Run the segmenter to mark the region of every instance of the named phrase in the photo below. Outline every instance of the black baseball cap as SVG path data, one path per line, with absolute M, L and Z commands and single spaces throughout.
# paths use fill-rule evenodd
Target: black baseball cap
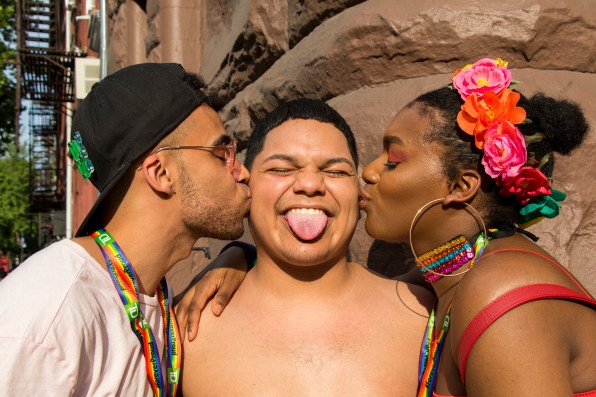
M 208 98 L 202 90 L 187 81 L 187 74 L 181 65 L 173 63 L 145 63 L 126 67 L 106 77 L 94 86 L 77 108 L 73 118 L 72 127 L 73 140 L 69 144 L 70 151 L 84 177 L 89 179 L 98 190 L 99 195 L 95 203 L 76 233 L 76 237 L 88 235 L 101 227 L 101 205 L 105 198 L 134 162 L 171 132 Z

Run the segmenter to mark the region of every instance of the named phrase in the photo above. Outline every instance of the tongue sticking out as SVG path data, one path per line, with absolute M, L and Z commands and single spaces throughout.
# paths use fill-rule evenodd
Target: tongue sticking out
M 287 220 L 292 230 L 297 236 L 303 240 L 312 240 L 319 236 L 325 227 L 328 219 L 326 215 L 321 211 L 305 210 L 301 210 L 301 212 L 292 211 L 287 214 Z

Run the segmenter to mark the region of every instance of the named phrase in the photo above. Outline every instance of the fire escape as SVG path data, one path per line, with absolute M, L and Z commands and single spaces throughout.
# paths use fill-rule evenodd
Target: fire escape
M 30 204 L 32 213 L 49 213 L 56 210 L 63 210 L 65 205 L 65 125 L 66 103 L 75 101 L 74 88 L 74 71 L 75 59 L 83 54 L 68 52 L 64 47 L 64 0 L 17 0 L 17 18 L 18 62 L 21 70 L 17 77 L 20 88 L 20 98 L 22 107 L 28 114 L 28 119 L 21 122 L 27 123 L 26 130 L 29 135 L 30 173 Z

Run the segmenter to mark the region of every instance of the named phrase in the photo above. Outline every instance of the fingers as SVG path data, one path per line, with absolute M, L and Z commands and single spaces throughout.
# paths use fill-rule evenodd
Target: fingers
M 211 309 L 215 316 L 220 316 L 223 311 L 225 307 L 230 302 L 231 294 L 225 291 L 220 290 L 217 294 L 212 302 Z M 224 285 L 222 285 L 222 288 L 225 288 L 225 279 L 224 281 Z
M 194 290 L 190 290 L 184 297 L 175 307 L 175 314 L 178 326 L 179 334 L 181 335 L 183 341 L 185 336 L 187 327 L 187 317 L 188 303 L 191 299 L 193 294 L 194 294 Z
M 186 312 L 187 316 L 187 330 L 188 340 L 191 341 L 195 339 L 198 332 L 198 327 L 202 310 L 204 309 L 208 301 L 215 293 L 218 289 L 221 282 L 220 278 L 213 277 L 210 271 L 207 275 L 192 288 L 193 292 L 191 299 L 189 299 Z
M 195 340 L 198 330 L 198 324 L 200 320 L 200 316 L 208 301 L 215 293 L 221 283 L 211 272 L 207 272 L 196 284 L 188 289 L 188 291 L 175 307 L 175 313 L 179 328 L 182 334 L 186 333 L 189 341 Z
M 176 306 L 176 315 L 180 328 L 185 331 L 189 341 L 194 340 L 198 333 L 198 326 L 202 312 L 206 306 L 209 299 L 213 298 L 211 309 L 215 316 L 219 316 L 232 298 L 234 291 L 238 289 L 247 274 L 247 264 L 243 249 L 236 247 L 231 247 L 222 253 L 205 269 L 195 277 L 187 288 L 187 292 Z
M 198 332 L 198 326 L 202 309 L 198 309 L 198 306 L 191 302 L 188 308 L 187 334 L 189 341 L 193 341 L 196 337 Z
M 246 275 L 245 270 L 232 269 L 228 269 L 215 297 L 212 303 L 211 308 L 214 315 L 219 316 L 227 305 L 237 289 L 240 287 Z

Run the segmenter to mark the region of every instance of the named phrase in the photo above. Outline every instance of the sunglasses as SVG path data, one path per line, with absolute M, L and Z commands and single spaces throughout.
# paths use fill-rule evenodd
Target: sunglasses
M 151 154 L 155 154 L 167 150 L 191 149 L 200 150 L 206 150 L 211 152 L 215 156 L 225 161 L 226 164 L 229 170 L 235 178 L 240 174 L 241 170 L 240 162 L 236 162 L 237 145 L 235 140 L 232 140 L 229 144 L 223 145 L 201 146 L 165 146 L 157 149 Z

